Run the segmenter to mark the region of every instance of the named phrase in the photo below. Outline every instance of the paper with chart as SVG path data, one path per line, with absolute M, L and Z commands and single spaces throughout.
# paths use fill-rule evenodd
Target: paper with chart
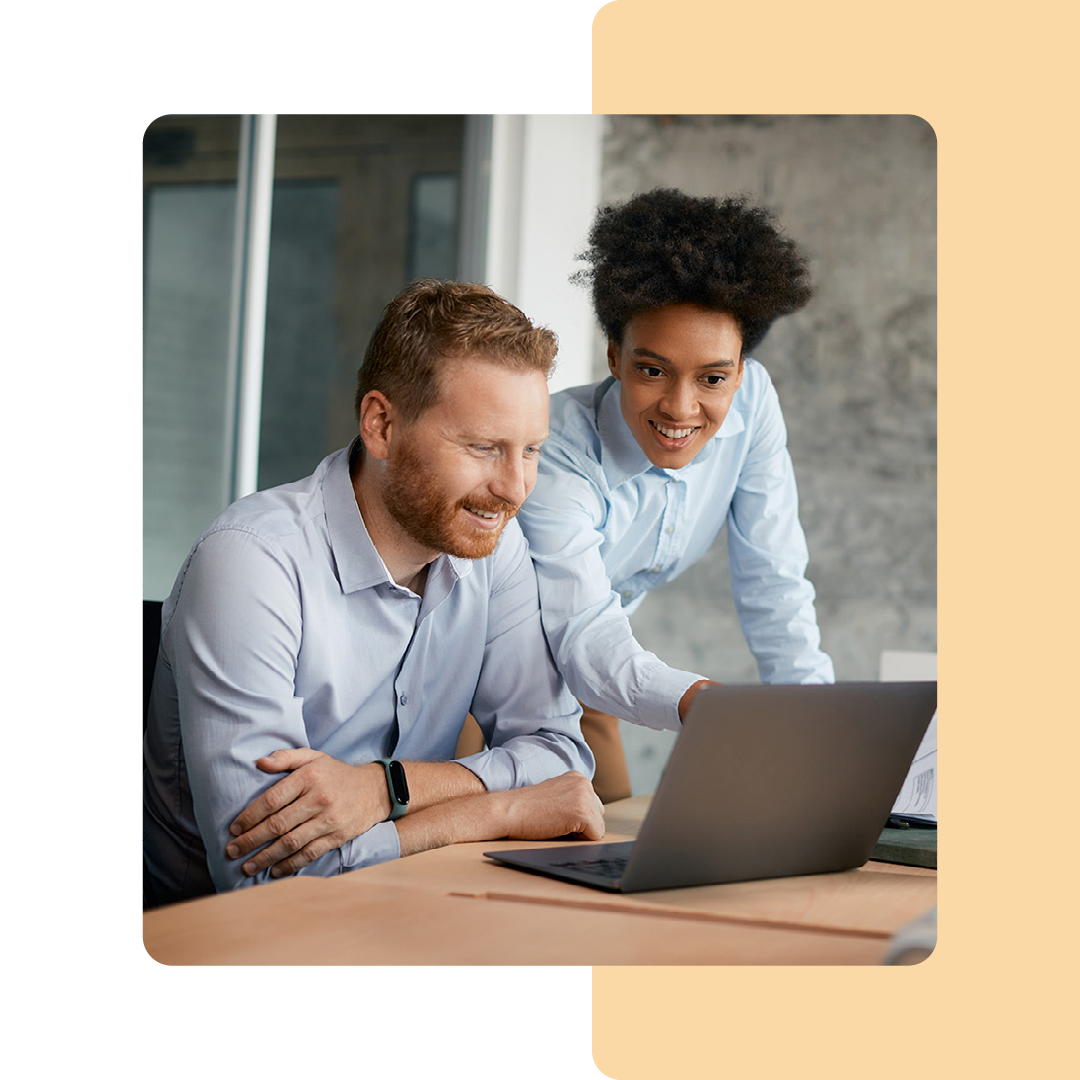
M 935 712 L 917 752 L 899 795 L 891 813 L 922 818 L 937 823 L 937 716 Z

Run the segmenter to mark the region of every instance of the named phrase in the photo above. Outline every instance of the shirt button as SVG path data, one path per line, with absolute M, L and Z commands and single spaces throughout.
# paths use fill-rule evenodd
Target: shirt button
M 633 595 L 631 590 L 624 590 L 622 595 L 624 599 L 630 599 Z
M 675 531 L 673 526 L 669 526 L 664 529 L 666 535 L 672 535 Z
M 402 694 L 399 699 L 400 705 L 404 706 L 407 704 L 408 698 L 407 694 Z
M 655 566 L 651 568 L 651 572 L 653 573 L 657 573 L 661 572 L 662 568 L 661 566 Z

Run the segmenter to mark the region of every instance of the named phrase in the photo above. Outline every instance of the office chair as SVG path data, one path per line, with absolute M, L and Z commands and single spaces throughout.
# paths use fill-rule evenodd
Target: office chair
M 162 611 L 162 601 L 143 600 L 143 730 L 145 736 L 152 683 L 160 640 Z M 153 891 L 149 881 L 144 854 L 143 865 L 143 911 L 152 910 L 156 905 L 153 898 Z
M 143 697 L 144 703 L 143 722 L 145 734 L 152 682 L 161 635 L 162 601 L 143 600 Z

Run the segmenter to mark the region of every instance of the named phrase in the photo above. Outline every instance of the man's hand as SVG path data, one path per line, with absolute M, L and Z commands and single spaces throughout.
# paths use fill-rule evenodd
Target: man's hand
M 574 770 L 535 785 L 502 793 L 507 800 L 508 824 L 506 838 L 518 840 L 541 840 L 570 835 L 583 839 L 596 840 L 603 838 L 605 830 L 603 805 L 586 777 Z
M 698 692 L 705 687 L 723 685 L 713 680 L 702 679 L 691 685 L 680 700 L 678 708 L 680 722 L 684 722 L 690 707 L 691 702 Z
M 271 876 L 278 877 L 293 873 L 384 820 L 391 810 L 383 766 L 375 762 L 355 767 L 320 752 L 306 749 L 281 749 L 255 763 L 259 769 L 267 773 L 286 772 L 290 774 L 253 801 L 234 821 L 229 830 L 235 838 L 225 849 L 229 859 L 241 858 L 261 847 L 264 848 L 243 864 L 243 872 L 250 877 L 271 866 Z

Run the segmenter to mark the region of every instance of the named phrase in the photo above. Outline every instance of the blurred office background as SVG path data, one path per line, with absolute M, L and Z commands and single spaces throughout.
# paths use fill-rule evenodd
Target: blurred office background
M 166 116 L 152 123 L 145 134 L 144 597 L 163 599 L 194 539 L 219 510 L 241 494 L 301 477 L 356 433 L 351 404 L 356 370 L 382 306 L 414 276 L 484 280 L 559 334 L 562 349 L 552 390 L 606 376 L 602 339 L 595 330 L 586 293 L 568 283 L 597 204 L 659 186 L 676 186 L 696 195 L 748 192 L 771 207 L 810 256 L 818 294 L 806 309 L 777 323 L 755 355 L 770 371 L 785 411 L 823 637 L 840 679 L 875 679 L 882 649 L 936 652 L 936 139 L 926 122 L 912 116 Z M 638 639 L 668 662 L 730 683 L 757 679 L 732 606 L 723 534 L 706 560 L 646 600 L 633 619 Z M 634 792 L 652 790 L 675 737 L 623 725 Z

